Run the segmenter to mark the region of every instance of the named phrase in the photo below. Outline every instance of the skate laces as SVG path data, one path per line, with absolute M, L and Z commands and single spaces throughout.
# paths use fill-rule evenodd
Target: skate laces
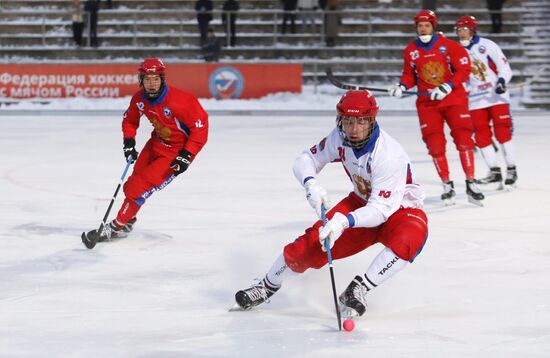
M 268 293 L 266 288 L 263 282 L 263 280 L 257 279 L 256 278 L 250 288 L 246 289 L 245 288 L 245 292 L 252 302 L 256 302 L 259 301 L 269 303 Z
M 108 224 L 104 225 L 103 224 L 103 228 L 100 234 L 100 236 L 110 238 L 111 234 L 113 230 L 113 228 L 111 225 L 111 223 Z
M 444 182 L 443 185 L 443 189 L 444 193 L 449 193 L 453 191 L 454 189 L 454 185 L 452 181 L 448 181 L 450 182 Z
M 366 299 L 366 294 L 367 292 L 366 287 L 364 287 L 363 283 L 356 279 L 352 280 L 356 283 L 355 287 L 353 287 L 352 292 L 353 296 L 364 305 L 365 305 Z
M 481 193 L 480 189 L 478 187 L 475 183 L 475 182 L 471 181 L 473 182 L 468 182 L 468 189 L 473 192 L 476 193 Z

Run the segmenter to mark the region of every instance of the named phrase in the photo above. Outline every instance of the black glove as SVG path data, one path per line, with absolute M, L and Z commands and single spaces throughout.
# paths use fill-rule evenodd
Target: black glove
M 495 91 L 497 94 L 501 94 L 505 93 L 507 89 L 506 88 L 506 84 L 504 78 L 499 78 L 496 85 Z
M 174 170 L 174 173 L 176 176 L 186 171 L 191 163 L 192 159 L 192 154 L 186 150 L 185 149 L 181 149 L 175 159 L 170 163 L 170 167 Z
M 127 161 L 131 160 L 133 162 L 137 159 L 138 155 L 138 153 L 135 148 L 136 143 L 134 138 L 125 138 L 124 140 L 124 144 L 123 149 L 124 155 Z

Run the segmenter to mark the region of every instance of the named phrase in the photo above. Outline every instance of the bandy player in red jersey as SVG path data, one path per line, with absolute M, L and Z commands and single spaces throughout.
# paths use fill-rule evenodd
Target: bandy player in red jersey
M 437 18 L 434 12 L 430 10 L 421 10 L 414 18 L 418 38 L 407 46 L 404 52 L 404 60 L 403 73 L 399 84 L 391 86 L 388 91 L 391 96 L 401 97 L 403 91 L 416 85 L 419 92 L 429 92 L 431 96 L 418 96 L 416 103 L 422 137 L 432 158 L 444 188 L 441 198 L 447 204 L 453 204 L 455 194 L 453 182 L 450 178 L 449 167 L 446 155 L 446 140 L 444 130 L 444 122 L 448 125 L 456 148 L 459 152 L 460 160 L 466 179 L 466 193 L 470 202 L 480 205 L 484 197 L 474 182 L 474 143 L 472 137 L 474 129 L 472 120 L 468 108 L 468 95 L 464 88 L 463 83 L 468 80 L 471 71 L 469 55 L 461 45 L 436 33 Z
M 133 95 L 129 106 L 124 114 L 122 123 L 123 141 L 123 151 L 127 161 L 135 161 L 134 170 L 124 185 L 125 199 L 115 219 L 105 226 L 99 236 L 96 229 L 91 231 L 85 237 L 97 237 L 97 241 L 104 241 L 113 238 L 125 238 L 131 232 L 136 221 L 136 215 L 147 199 L 155 192 L 164 188 L 178 175 L 185 172 L 207 141 L 208 133 L 208 116 L 194 95 L 166 84 L 165 79 L 166 65 L 158 58 L 146 58 L 139 67 L 139 82 L 141 89 Z M 138 154 L 135 138 L 142 114 L 148 119 L 153 127 L 151 137 Z
M 340 259 L 356 254 L 377 243 L 385 246 L 366 270 L 355 277 L 340 296 L 340 308 L 344 315 L 361 316 L 366 310 L 366 294 L 409 265 L 420 252 L 427 238 L 428 228 L 426 213 L 422 210 L 424 190 L 416 183 L 408 156 L 399 143 L 379 127 L 376 118 L 378 108 L 374 96 L 368 91 L 348 91 L 341 99 L 337 106 L 336 127 L 318 144 L 303 152 L 294 162 L 294 174 L 301 185 L 305 188 L 307 200 L 320 217 L 322 204 L 326 209 L 330 206 L 327 192 L 317 180 L 317 175 L 329 163 L 340 162 L 349 178 L 353 191 L 326 214 L 328 221 L 324 226 L 321 220 L 317 221 L 292 243 L 286 245 L 264 278 L 250 287 L 237 292 L 235 297 L 238 307 L 248 309 L 267 301 L 281 286 L 283 281 L 292 276 L 296 276 L 311 268 L 319 269 L 328 263 L 324 240 L 329 240 L 333 259 Z

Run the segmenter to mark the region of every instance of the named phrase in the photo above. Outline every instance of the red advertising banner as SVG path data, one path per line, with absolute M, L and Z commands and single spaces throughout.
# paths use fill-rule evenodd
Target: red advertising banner
M 0 98 L 24 99 L 29 98 L 63 98 L 72 97 L 109 98 L 129 96 L 134 94 L 138 89 L 137 64 L 16 64 L 10 65 L 0 64 Z M 167 64 L 166 80 L 168 84 L 188 91 L 200 98 L 258 98 L 271 93 L 282 92 L 300 93 L 302 89 L 302 66 L 298 64 Z

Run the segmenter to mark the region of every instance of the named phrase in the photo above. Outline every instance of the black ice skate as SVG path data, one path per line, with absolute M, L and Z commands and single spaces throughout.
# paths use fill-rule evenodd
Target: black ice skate
M 506 178 L 504 183 L 507 188 L 511 188 L 515 187 L 515 183 L 516 183 L 518 177 L 517 175 L 517 171 L 516 166 L 508 166 L 507 169 L 507 173 Z
M 126 225 L 120 226 L 114 220 L 101 228 L 99 233 L 97 229 L 89 231 L 88 233 L 82 233 L 81 237 L 82 241 L 88 249 L 94 248 L 97 242 L 102 242 L 120 238 L 126 238 L 133 229 L 133 226 L 137 220 L 136 218 L 132 218 Z
M 235 299 L 237 304 L 240 309 L 247 310 L 259 305 L 265 302 L 269 302 L 269 298 L 276 292 L 278 291 L 280 287 L 274 287 L 266 283 L 265 279 L 253 284 L 250 288 L 238 291 L 235 295 Z
M 126 238 L 133 229 L 134 224 L 136 223 L 137 219 L 134 217 L 128 221 L 125 225 L 121 226 L 114 220 L 109 223 L 104 231 L 103 235 L 100 235 L 98 242 L 108 241 L 113 239 Z
M 366 296 L 368 289 L 363 280 L 360 276 L 356 276 L 351 282 L 345 290 L 339 297 L 340 305 L 340 309 L 343 317 L 348 317 L 361 316 L 365 313 L 367 304 L 366 303 Z
M 476 205 L 481 206 L 483 206 L 482 202 L 481 202 L 485 197 L 477 186 L 474 181 L 470 181 L 466 180 L 466 192 L 468 199 L 469 202 Z
M 502 189 L 502 181 L 503 179 L 500 167 L 492 167 L 489 172 L 487 176 L 487 177 L 480 179 L 476 179 L 473 181 L 477 184 L 485 185 L 486 184 L 498 184 L 498 190 Z
M 454 198 L 456 194 L 454 190 L 454 185 L 453 181 L 449 181 L 445 183 L 443 183 L 443 193 L 441 196 L 441 200 L 443 200 L 446 205 L 453 205 L 454 203 Z

